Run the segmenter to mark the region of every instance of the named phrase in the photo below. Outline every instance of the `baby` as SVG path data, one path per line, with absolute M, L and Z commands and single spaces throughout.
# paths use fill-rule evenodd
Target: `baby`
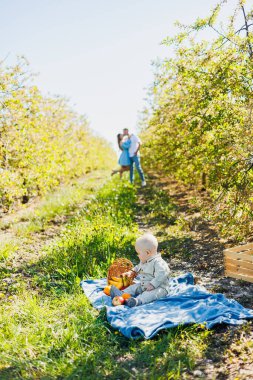
M 130 307 L 138 306 L 142 304 L 146 304 L 163 297 L 168 294 L 169 284 L 169 274 L 170 270 L 167 263 L 162 259 L 161 255 L 157 252 L 158 246 L 158 240 L 151 234 L 147 233 L 136 240 L 135 249 L 141 262 L 130 271 L 123 273 L 123 276 L 129 277 L 135 274 L 136 278 L 139 282 L 132 285 L 121 291 L 114 286 L 111 287 L 111 293 L 110 291 L 111 298 L 127 293 L 131 295 L 131 297 L 125 301 L 125 304 Z

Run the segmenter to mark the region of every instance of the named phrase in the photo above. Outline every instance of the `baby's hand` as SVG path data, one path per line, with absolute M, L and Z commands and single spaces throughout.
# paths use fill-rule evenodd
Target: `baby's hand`
M 153 285 L 150 283 L 148 283 L 146 289 L 148 291 L 154 290 L 155 289 Z
M 132 276 L 133 272 L 131 271 L 127 271 L 129 272 L 125 272 L 120 276 L 124 277 L 128 277 L 128 278 Z

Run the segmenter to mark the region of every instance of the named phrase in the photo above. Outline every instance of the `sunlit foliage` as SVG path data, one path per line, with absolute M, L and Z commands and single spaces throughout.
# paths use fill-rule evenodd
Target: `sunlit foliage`
M 252 27 L 253 10 L 246 10 L 248 2 L 239 2 L 229 21 L 221 28 L 219 16 L 226 1 L 222 1 L 206 19 L 199 19 L 191 26 L 179 25 L 180 31 L 174 38 L 167 38 L 162 42 L 166 45 L 174 48 L 173 58 L 165 60 L 159 64 L 150 97 L 151 106 L 145 110 L 142 135 L 144 142 L 143 155 L 149 168 L 162 173 L 171 175 L 184 182 L 199 185 L 209 190 L 217 206 L 211 209 L 220 222 L 224 231 L 242 236 L 248 233 L 253 214 L 252 182 L 251 161 L 253 132 L 252 125 L 253 91 L 253 55 L 252 51 L 253 41 Z M 201 39 L 200 33 L 203 28 L 212 28 L 215 37 L 209 42 Z
M 24 204 L 32 196 L 41 195 L 46 193 L 54 188 L 62 182 L 68 182 L 71 178 L 80 176 L 92 170 L 99 168 L 107 168 L 112 165 L 114 154 L 109 145 L 102 139 L 92 134 L 85 117 L 81 116 L 74 112 L 64 98 L 44 96 L 33 83 L 29 67 L 23 58 L 13 67 L 6 67 L 3 62 L 0 66 L 0 179 L 0 201 L 7 210 L 14 201 L 21 200 Z

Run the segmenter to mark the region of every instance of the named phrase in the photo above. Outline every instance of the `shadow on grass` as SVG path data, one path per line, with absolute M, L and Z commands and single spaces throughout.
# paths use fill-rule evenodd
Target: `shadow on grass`
M 252 345 L 252 321 L 249 322 L 241 326 L 228 326 L 224 324 L 218 325 L 214 327 L 213 332 L 208 341 L 208 345 L 203 353 L 203 359 L 199 361 L 197 367 L 206 377 L 210 378 L 210 375 L 217 380 L 223 380 L 234 377 L 240 379 L 240 369 L 244 369 L 244 365 L 252 370 L 252 359 L 249 354 L 249 349 Z M 227 365 L 232 364 L 233 368 L 233 376 L 230 369 Z M 231 360 L 224 359 L 225 358 L 229 351 Z M 249 379 L 250 377 L 242 375 L 242 379 Z M 209 366 L 206 364 L 209 363 Z
M 199 349 L 201 353 L 201 347 L 198 347 L 198 339 L 196 339 L 196 327 L 184 327 L 180 326 L 167 330 L 161 331 L 156 337 L 151 340 L 146 341 L 141 339 L 135 340 L 130 340 L 120 335 L 117 335 L 113 354 L 102 346 L 101 349 L 94 358 L 76 363 L 76 367 L 73 371 L 66 379 L 70 380 L 78 378 L 101 379 L 107 378 L 110 379 L 148 379 L 181 379 L 182 373 L 187 372 L 189 373 L 194 366 L 194 352 Z M 108 324 L 108 327 L 114 335 L 115 333 Z M 108 338 L 108 344 L 112 343 Z
M 70 346 L 74 337 L 70 337 L 56 347 L 52 346 L 43 354 L 44 369 L 36 368 L 41 357 L 30 360 L 26 363 L 17 358 L 14 365 L 0 370 L 0 378 L 4 380 L 25 378 L 69 380 L 78 379 L 141 379 L 158 379 L 181 380 L 184 373 L 187 379 L 195 379 L 193 371 L 197 368 L 206 374 L 206 359 L 211 360 L 218 367 L 223 362 L 225 352 L 239 336 L 239 330 L 232 330 L 228 335 L 226 327 L 222 325 L 215 328 L 213 333 L 203 330 L 199 330 L 197 326 L 181 326 L 162 331 L 152 340 L 130 340 L 113 330 L 105 319 L 103 311 L 92 324 L 85 330 L 80 330 L 78 342 L 74 339 L 78 351 L 75 359 L 70 361 L 68 365 L 53 371 L 54 375 L 50 375 L 50 370 L 47 365 L 61 366 L 65 358 L 71 357 Z M 226 379 L 226 373 L 222 371 L 216 379 Z M 25 370 L 28 364 L 33 377 L 29 377 Z M 77 324 L 81 321 L 76 318 Z
M 104 322 L 104 332 L 98 337 L 98 331 L 101 331 L 101 322 L 96 333 L 93 325 L 93 337 L 91 331 L 85 333 L 83 339 L 80 335 L 79 340 L 78 354 L 73 362 L 61 369 L 53 370 L 51 375 L 49 366 L 53 365 L 56 367 L 62 365 L 62 361 L 70 355 L 68 344 L 71 344 L 71 337 L 67 344 L 65 340 L 60 346 L 50 348 L 43 354 L 44 369 L 38 367 L 40 357 L 28 360 L 25 364 L 21 359 L 17 358 L 14 365 L 0 370 L 0 377 L 2 380 L 17 379 L 27 379 L 31 378 L 42 379 L 56 379 L 60 380 L 85 379 L 171 379 L 180 380 L 182 373 L 187 372 L 194 366 L 194 353 L 191 351 L 192 345 L 181 336 L 191 328 L 174 328 L 169 331 L 162 332 L 155 338 L 149 341 L 137 340 L 129 340 L 124 337 L 117 334 Z M 86 341 L 88 337 L 90 344 Z M 83 354 L 81 351 L 83 346 Z

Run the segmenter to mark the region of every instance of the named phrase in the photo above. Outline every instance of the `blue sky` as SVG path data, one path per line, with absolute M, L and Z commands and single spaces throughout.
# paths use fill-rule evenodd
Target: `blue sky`
M 169 55 L 170 51 L 160 44 L 162 39 L 175 34 L 174 22 L 178 20 L 184 23 L 190 23 L 198 17 L 205 17 L 218 1 L 216 0 L 54 0 L 0 0 L 1 17 L 0 32 L 0 60 L 8 56 L 6 63 L 10 64 L 15 61 L 17 55 L 24 55 L 30 63 L 32 71 L 38 73 L 35 82 L 44 93 L 64 95 L 79 113 L 87 115 L 92 129 L 109 140 L 115 145 L 115 135 L 126 127 L 135 132 L 139 113 L 143 108 L 146 89 L 152 82 L 153 76 L 152 61 Z M 231 13 L 235 0 L 228 0 L 227 13 Z

